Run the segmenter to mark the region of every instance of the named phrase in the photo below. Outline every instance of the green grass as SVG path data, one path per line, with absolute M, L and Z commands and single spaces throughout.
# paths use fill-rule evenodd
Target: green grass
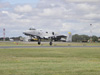
M 39 45 L 36 43 L 31 43 L 25 42 L 27 43 L 23 42 L 0 42 L 0 46 L 34 46 L 32 45 L 37 46 Z
M 0 46 L 49 46 L 49 42 L 41 42 L 41 45 L 38 45 L 37 42 L 0 42 Z M 75 43 L 71 42 L 73 43 L 63 42 L 53 42 L 53 45 L 51 46 L 100 46 L 100 43 L 93 43 L 95 42 L 91 43 Z
M 100 48 L 41 48 L 35 48 L 31 49 L 0 49 L 0 75 L 100 75 Z

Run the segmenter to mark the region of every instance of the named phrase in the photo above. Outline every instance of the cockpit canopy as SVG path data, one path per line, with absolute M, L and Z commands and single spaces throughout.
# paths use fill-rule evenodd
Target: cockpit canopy
M 31 28 L 28 30 L 37 30 L 35 28 Z

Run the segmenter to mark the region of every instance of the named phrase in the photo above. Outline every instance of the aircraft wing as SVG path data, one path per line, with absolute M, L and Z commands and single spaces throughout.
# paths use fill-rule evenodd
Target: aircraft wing
M 23 34 L 28 35 L 26 36 L 37 37 L 41 37 L 36 35 L 30 34 L 28 34 L 23 32 Z

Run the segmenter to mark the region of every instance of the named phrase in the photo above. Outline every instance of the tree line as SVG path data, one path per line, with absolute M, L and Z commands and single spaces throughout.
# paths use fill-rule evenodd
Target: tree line
M 75 42 L 90 42 L 90 41 L 92 37 L 92 42 L 99 42 L 99 37 L 98 37 L 94 35 L 91 37 L 87 35 L 80 35 L 76 34 L 72 36 L 72 41 Z

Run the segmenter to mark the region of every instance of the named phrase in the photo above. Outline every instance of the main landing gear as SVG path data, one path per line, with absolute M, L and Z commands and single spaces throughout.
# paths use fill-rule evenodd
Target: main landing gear
M 52 46 L 52 42 L 50 42 L 49 45 Z
M 41 43 L 41 39 L 38 39 L 38 45 L 42 44 Z
M 49 45 L 52 46 L 53 42 L 52 44 L 53 39 L 51 37 Z M 39 37 L 38 39 L 38 45 L 42 44 L 41 43 L 41 39 Z
M 49 45 L 51 46 L 53 44 L 52 41 L 53 39 L 51 37 Z

